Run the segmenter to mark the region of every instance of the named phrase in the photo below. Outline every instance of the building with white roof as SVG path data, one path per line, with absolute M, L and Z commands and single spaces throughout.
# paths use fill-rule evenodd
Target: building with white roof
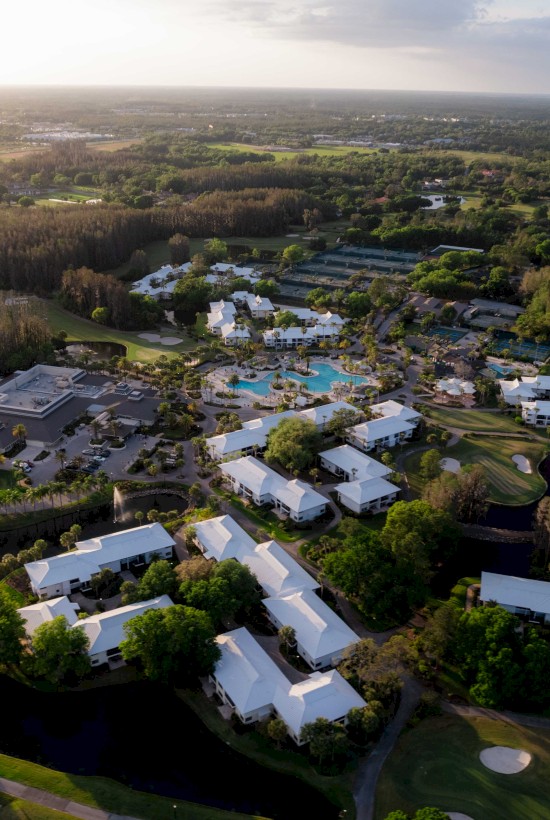
M 329 311 L 323 314 L 308 308 L 300 308 L 292 306 L 284 306 L 280 305 L 279 307 L 281 311 L 287 311 L 294 314 L 302 325 L 311 326 L 319 324 L 326 324 L 332 321 L 341 327 L 346 322 L 337 314 L 333 314 Z
M 116 573 L 138 566 L 150 563 L 153 557 L 171 558 L 175 542 L 160 523 L 154 523 L 78 542 L 75 550 L 49 558 L 25 564 L 33 593 L 44 599 L 69 594 L 82 589 L 86 589 L 93 576 L 105 568 L 109 568 Z
M 356 408 L 346 402 L 338 401 L 300 411 L 290 410 L 250 420 L 243 423 L 243 429 L 211 437 L 206 440 L 207 452 L 213 460 L 226 460 L 240 456 L 263 452 L 267 445 L 267 436 L 270 430 L 277 426 L 281 420 L 295 416 L 313 421 L 319 430 L 323 430 L 325 426 L 338 410 L 347 409 L 357 412 Z
M 132 604 L 102 613 L 93 615 L 78 622 L 73 628 L 80 628 L 87 634 L 89 641 L 88 655 L 92 666 L 98 666 L 102 664 L 119 664 L 122 660 L 119 647 L 121 642 L 127 637 L 123 626 L 134 618 L 152 609 L 163 609 L 174 605 L 168 594 L 156 598 Z
M 523 401 L 533 401 L 550 399 L 550 376 L 544 376 L 538 375 L 534 377 L 523 376 L 512 380 L 498 380 L 503 398 L 506 403 L 512 405 L 517 405 Z
M 346 441 L 355 447 L 366 452 L 394 447 L 400 442 L 411 438 L 415 428 L 414 424 L 390 416 L 376 419 L 351 427 L 348 431 Z
M 240 266 L 228 263 L 223 263 L 219 262 L 214 264 L 210 268 L 212 274 L 217 274 L 218 278 L 225 278 L 229 277 L 246 279 L 251 284 L 255 284 L 262 278 L 254 268 Z
M 409 423 L 416 427 L 422 417 L 421 413 L 413 409 L 394 400 L 385 400 L 387 401 L 371 405 L 370 410 L 373 417 L 395 418 Z
M 229 479 L 234 492 L 260 506 L 268 504 L 273 506 L 276 510 L 297 522 L 304 522 L 316 519 L 325 512 L 328 502 L 326 498 L 311 488 L 308 484 L 297 479 L 287 480 L 252 456 L 247 456 L 220 465 L 221 472 Z
M 529 402 L 523 401 L 521 403 L 521 415 L 526 424 L 533 426 L 539 426 L 546 427 L 550 426 L 550 401 L 539 401 L 541 400 Z
M 353 708 L 364 708 L 367 704 L 351 685 L 335 669 L 323 672 L 313 672 L 306 679 L 291 686 L 287 693 L 277 688 L 273 705 L 275 714 L 285 722 L 289 734 L 298 745 L 303 745 L 301 735 L 303 727 L 321 717 L 333 722 L 346 724 L 349 711 Z
M 481 603 L 495 602 L 506 610 L 527 620 L 546 624 L 550 623 L 550 583 L 548 582 L 511 576 L 488 572 L 482 572 L 481 578 L 480 599 Z
M 169 264 L 164 265 L 158 270 L 145 276 L 141 279 L 133 283 L 131 292 L 150 296 L 156 300 L 167 299 L 171 297 L 178 281 L 191 268 L 191 263 L 189 262 L 175 267 Z
M 252 553 L 256 547 L 256 543 L 236 521 L 230 515 L 225 515 L 198 522 L 193 524 L 195 535 L 193 540 L 206 558 L 221 561 L 231 558 L 236 558 L 242 553 L 248 552 Z
M 444 402 L 448 401 L 459 402 L 468 407 L 475 404 L 475 387 L 473 382 L 454 377 L 452 378 L 444 378 L 437 380 L 434 386 L 435 392 L 435 398 L 437 401 Z
M 392 470 L 380 462 L 368 456 L 350 445 L 346 444 L 335 448 L 321 452 L 319 456 L 321 467 L 329 472 L 349 482 L 377 478 L 382 478 L 390 474 Z
M 256 319 L 264 319 L 274 314 L 274 307 L 269 298 L 263 297 L 258 295 L 254 295 L 249 293 L 245 299 L 246 305 L 252 317 Z
M 52 621 L 55 617 L 64 616 L 70 627 L 78 621 L 79 605 L 71 602 L 67 596 L 62 596 L 50 600 L 41 602 L 18 609 L 19 613 L 25 622 L 25 630 L 31 639 L 37 627 L 46 622 Z
M 303 659 L 315 670 L 337 665 L 342 658 L 345 650 L 359 641 L 359 637 L 349 628 L 341 618 L 310 589 L 304 589 L 290 595 L 265 599 L 263 602 L 272 623 L 278 629 L 285 625 L 289 625 L 295 630 L 297 650 Z
M 397 499 L 400 488 L 381 477 L 371 478 L 351 481 L 339 484 L 334 488 L 337 493 L 338 501 L 356 514 L 361 514 L 369 512 L 376 513 L 391 506 Z
M 272 597 L 288 595 L 303 589 L 318 589 L 320 584 L 291 556 L 280 546 L 276 542 L 271 540 L 254 546 L 252 550 L 244 548 L 236 557 L 240 563 L 246 565 L 255 576 L 265 595 Z
M 237 311 L 234 303 L 222 300 L 218 302 L 211 302 L 209 311 L 207 315 L 207 327 L 209 331 L 215 335 L 222 335 L 222 328 L 224 324 L 229 324 L 234 323 L 234 317 Z
M 249 724 L 274 714 L 282 719 L 287 727 L 288 734 L 300 745 L 302 729 L 308 723 L 313 722 L 320 716 L 332 722 L 346 723 L 347 715 L 351 708 L 364 708 L 367 704 L 335 669 L 325 673 L 314 672 L 298 683 L 292 684 L 245 627 L 217 636 L 217 642 L 222 654 L 211 677 L 217 694 L 227 706 L 231 707 L 243 723 Z
M 319 323 L 311 327 L 305 326 L 284 328 L 280 327 L 266 330 L 262 335 L 265 346 L 269 348 L 282 349 L 292 349 L 301 346 L 308 347 L 326 340 L 333 341 L 339 337 L 341 326 L 336 324 L 323 324 Z

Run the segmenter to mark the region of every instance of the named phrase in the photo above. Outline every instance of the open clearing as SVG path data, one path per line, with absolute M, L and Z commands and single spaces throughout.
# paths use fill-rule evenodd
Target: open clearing
M 381 820 L 392 810 L 400 809 L 411 814 L 423 806 L 434 806 L 446 811 L 460 812 L 478 820 L 531 820 L 550 817 L 550 731 L 516 726 L 484 718 L 465 719 L 454 715 L 423 720 L 416 728 L 405 731 L 383 769 L 377 790 L 375 818 Z M 489 771 L 479 760 L 480 752 L 493 744 L 526 750 L 533 755 L 533 761 L 525 770 L 511 777 Z
M 505 432 L 517 434 L 525 431 L 525 429 L 517 425 L 512 418 L 503 415 L 499 412 L 486 412 L 478 410 L 447 408 L 436 408 L 430 405 L 428 419 L 447 427 L 453 427 L 467 431 L 480 432 Z M 530 428 L 528 432 L 533 432 Z
M 188 337 L 183 337 L 176 349 L 171 349 L 159 342 L 151 342 L 141 338 L 137 333 L 125 332 L 102 326 L 66 311 L 55 302 L 48 300 L 41 300 L 51 327 L 54 332 L 64 330 L 67 334 L 67 341 L 106 342 L 121 344 L 127 347 L 127 358 L 131 361 L 150 362 L 156 360 L 161 354 L 171 358 L 176 357 L 179 352 L 186 352 L 196 348 L 197 343 Z

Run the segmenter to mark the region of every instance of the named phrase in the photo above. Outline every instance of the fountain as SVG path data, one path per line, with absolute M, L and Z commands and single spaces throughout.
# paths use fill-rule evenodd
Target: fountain
M 113 493 L 113 523 L 120 522 L 124 520 L 124 511 L 123 507 L 124 503 L 124 499 L 122 494 L 116 485 L 115 485 Z

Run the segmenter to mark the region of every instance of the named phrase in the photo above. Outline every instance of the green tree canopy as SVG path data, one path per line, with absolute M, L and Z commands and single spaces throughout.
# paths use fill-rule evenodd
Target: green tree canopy
M 22 654 L 22 641 L 25 637 L 25 627 L 23 618 L 19 614 L 17 610 L 5 588 L 0 587 L 0 666 L 11 666 L 16 664 L 20 661 Z
M 173 595 L 177 586 L 177 578 L 175 573 L 169 562 L 165 560 L 159 560 L 151 563 L 138 583 L 139 600 L 148 600 L 163 595 Z
M 266 462 L 276 462 L 291 472 L 305 470 L 313 464 L 322 442 L 322 438 L 314 422 L 298 417 L 283 418 L 280 423 L 268 433 L 267 446 L 265 453 Z
M 267 298 L 271 298 L 275 296 L 279 293 L 279 285 L 272 279 L 262 279 L 255 284 L 253 289 L 255 295 Z M 243 289 L 248 289 L 247 287 Z
M 37 627 L 33 634 L 32 641 L 32 657 L 30 661 L 30 667 L 34 677 L 43 678 L 58 685 L 68 677 L 79 679 L 85 676 L 90 668 L 90 661 L 87 652 L 89 641 L 85 632 L 80 627 L 69 627 L 66 618 L 61 615 L 50 621 L 45 622 Z
M 300 327 L 300 321 L 295 313 L 289 310 L 285 310 L 283 311 L 279 311 L 275 314 L 274 319 L 274 323 L 275 327 L 289 328 L 290 327 Z

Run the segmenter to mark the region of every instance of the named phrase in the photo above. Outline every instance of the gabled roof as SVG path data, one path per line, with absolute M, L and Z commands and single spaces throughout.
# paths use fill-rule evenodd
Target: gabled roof
M 384 479 L 379 477 L 340 483 L 335 487 L 335 491 L 341 495 L 358 504 L 362 504 L 379 499 L 400 491 L 400 488 Z
M 255 495 L 259 496 L 272 495 L 295 512 L 302 512 L 323 505 L 327 505 L 327 499 L 312 489 L 310 485 L 297 479 L 288 481 L 273 470 L 252 456 L 248 456 L 220 465 L 221 471 L 238 481 Z
M 91 655 L 117 648 L 127 636 L 124 630 L 124 625 L 133 618 L 153 609 L 161 609 L 173 606 L 173 602 L 168 595 L 163 595 L 156 598 L 122 607 L 106 612 L 91 616 L 78 622 L 73 628 L 82 628 L 89 638 L 88 654 Z
M 482 572 L 481 579 L 480 599 L 484 602 L 495 601 L 499 604 L 514 607 L 523 608 L 542 613 L 550 614 L 550 583 L 548 582 L 487 572 Z
M 522 401 L 521 405 L 523 409 L 536 411 L 542 415 L 550 415 L 550 401 L 546 400 L 536 400 L 530 402 Z
M 353 405 L 343 401 L 337 401 L 309 408 L 298 413 L 301 418 L 313 421 L 319 428 L 332 419 L 336 412 L 343 410 L 347 410 L 355 412 L 359 418 L 362 416 L 362 411 Z M 345 380 L 345 374 L 342 374 L 342 379 Z
M 311 575 L 297 563 L 298 562 L 274 541 L 270 541 L 253 546 L 253 550 L 245 549 L 237 556 L 237 560 L 248 567 L 256 577 L 265 594 L 271 596 L 286 595 L 305 588 L 312 589 L 318 588 L 319 585 Z
M 391 417 L 400 419 L 402 421 L 410 421 L 416 419 L 421 418 L 421 413 L 394 400 L 388 400 L 383 402 L 371 405 L 370 409 L 373 415 L 387 418 Z
M 346 648 L 358 642 L 359 638 L 313 591 L 305 589 L 288 596 L 277 598 L 269 598 L 263 601 L 264 605 L 275 617 L 280 624 L 292 626 L 295 630 L 297 640 L 311 658 L 315 659 L 336 655 Z
M 355 479 L 359 481 L 365 479 L 383 477 L 391 473 L 393 471 L 385 465 L 373 458 L 361 452 L 348 444 L 347 444 L 328 450 L 323 451 L 319 455 L 333 465 L 350 473 L 355 469 Z
M 251 552 L 256 548 L 256 543 L 240 525 L 229 514 L 197 522 L 193 526 L 196 532 L 196 537 L 203 549 L 206 558 L 213 558 L 218 561 L 236 557 L 244 550 Z
M 256 310 L 274 312 L 274 307 L 270 299 L 266 297 L 262 297 L 258 295 L 248 294 L 245 298 L 246 303 L 251 311 Z
M 285 692 L 281 689 L 277 690 L 273 705 L 284 721 L 297 738 L 299 737 L 302 729 L 306 724 L 314 722 L 317 718 L 322 717 L 331 721 L 335 721 L 345 717 L 351 708 L 364 708 L 367 704 L 363 699 L 343 677 L 335 669 L 325 672 L 315 672 L 309 675 L 307 679 L 293 685 Z
M 532 385 L 516 378 L 512 380 L 497 380 L 504 397 L 511 397 L 521 399 L 536 399 L 536 384 Z
M 413 425 L 396 417 L 382 417 L 355 426 L 350 429 L 348 435 L 369 442 L 375 441 L 384 437 L 410 431 L 414 429 Z
M 286 691 L 289 686 L 288 680 L 248 631 L 245 627 L 217 636 L 216 641 L 221 652 L 221 659 L 216 663 L 215 674 L 216 678 L 238 710 L 243 715 L 271 705 L 278 687 Z
M 437 391 L 444 392 L 454 396 L 471 395 L 475 394 L 475 387 L 473 382 L 454 377 L 452 378 L 442 378 L 437 381 L 435 387 Z
M 317 320 L 317 324 L 322 325 L 331 325 L 333 324 L 341 327 L 345 324 L 345 320 L 338 314 L 334 314 L 329 311 L 324 314 L 320 314 Z
M 18 612 L 25 621 L 25 627 L 27 634 L 31 636 L 38 626 L 61 615 L 65 617 L 70 627 L 78 621 L 77 613 L 79 609 L 78 604 L 71 602 L 67 596 L 62 596 L 51 600 L 38 603 L 18 609 Z

